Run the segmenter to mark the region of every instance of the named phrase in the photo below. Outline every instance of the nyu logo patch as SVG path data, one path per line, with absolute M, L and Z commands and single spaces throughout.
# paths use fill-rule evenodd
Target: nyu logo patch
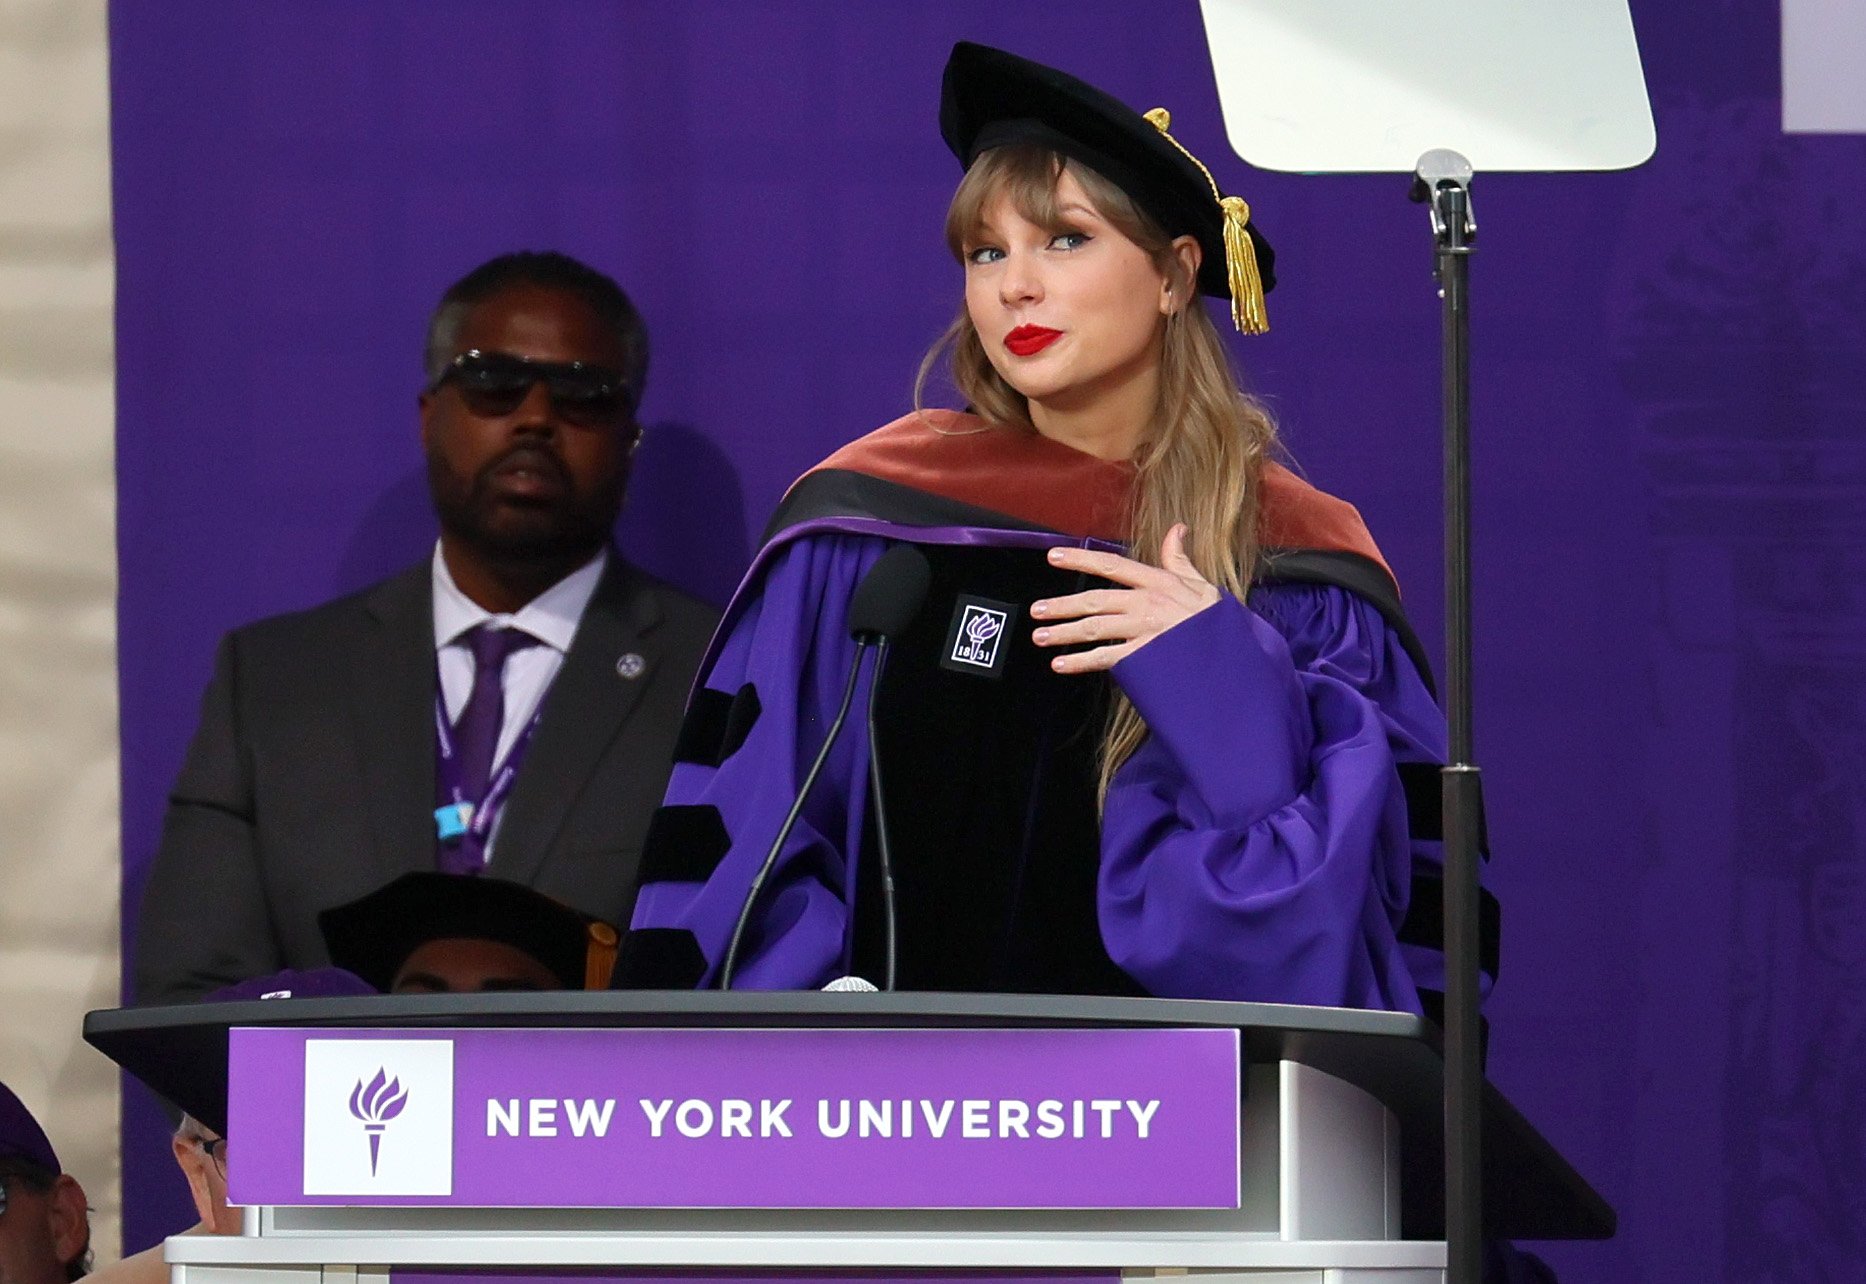
M 453 1045 L 451 1040 L 308 1039 L 304 1046 L 305 1068 L 303 1187 L 305 1195 L 450 1195 L 452 1190 L 453 1115 Z
M 1017 609 L 1014 605 L 971 596 L 961 596 L 957 599 L 940 664 L 946 669 L 980 676 L 1001 677 L 1008 652 L 1008 632 Z

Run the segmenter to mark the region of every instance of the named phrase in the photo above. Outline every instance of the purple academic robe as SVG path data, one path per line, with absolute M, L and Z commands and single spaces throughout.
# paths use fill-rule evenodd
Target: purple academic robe
M 1333 584 L 1277 583 L 1256 587 L 1247 605 L 1229 597 L 1159 636 L 1114 667 L 1111 675 L 1142 715 L 1150 734 L 1113 779 L 1102 820 L 1096 914 L 1107 955 L 1145 991 L 1160 996 L 1421 1010 L 1420 988 L 1442 989 L 1442 960 L 1433 942 L 1401 940 L 1414 878 L 1439 874 L 1439 843 L 1409 815 L 1401 765 L 1428 773 L 1444 752 L 1444 722 L 1427 683 L 1390 622 L 1367 599 Z M 844 620 L 852 591 L 890 540 L 1037 548 L 1082 541 L 1046 532 L 910 527 L 860 517 L 806 522 L 767 544 L 728 611 L 696 687 L 696 702 L 715 701 L 718 751 L 687 756 L 672 773 L 659 842 L 652 834 L 630 936 L 637 960 L 678 940 L 704 987 L 714 985 L 741 902 L 832 720 L 855 651 Z M 816 988 L 850 970 L 852 875 L 850 854 L 861 850 L 866 794 L 865 677 L 850 719 L 763 889 L 736 968 L 735 988 Z

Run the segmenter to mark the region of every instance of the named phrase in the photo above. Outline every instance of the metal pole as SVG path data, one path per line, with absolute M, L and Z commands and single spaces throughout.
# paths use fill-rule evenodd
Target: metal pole
M 1481 1058 L 1478 969 L 1478 872 L 1481 805 L 1479 772 L 1474 762 L 1471 653 L 1469 266 L 1476 230 L 1470 199 L 1471 165 L 1456 152 L 1436 150 L 1422 156 L 1414 180 L 1414 199 L 1430 201 L 1442 306 L 1446 629 L 1446 709 L 1449 737 L 1448 762 L 1442 773 L 1446 977 L 1445 1078 L 1447 1284 L 1480 1284 L 1482 1265 L 1481 1102 L 1484 1083 Z

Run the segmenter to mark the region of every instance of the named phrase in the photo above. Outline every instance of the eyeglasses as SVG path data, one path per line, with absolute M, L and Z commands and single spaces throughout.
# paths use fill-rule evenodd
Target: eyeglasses
M 628 386 L 620 372 L 587 363 L 542 361 L 511 354 L 470 349 L 457 355 L 427 389 L 431 394 L 452 383 L 471 412 L 488 418 L 510 414 L 521 406 L 536 383 L 544 382 L 556 412 L 572 424 L 587 427 L 609 427 L 626 419 L 632 408 Z
M 223 1182 L 227 1180 L 227 1140 L 223 1137 L 218 1137 L 211 1140 L 198 1136 L 191 1139 L 209 1159 Z

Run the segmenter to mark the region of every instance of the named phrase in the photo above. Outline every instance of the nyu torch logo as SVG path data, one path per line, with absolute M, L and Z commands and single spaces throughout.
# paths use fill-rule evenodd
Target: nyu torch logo
M 451 1193 L 455 1102 L 453 1039 L 443 1036 L 394 1038 L 360 1037 L 340 1032 L 304 1037 L 303 1194 L 309 1196 L 439 1196 Z M 385 1133 L 393 1133 L 393 1141 L 385 1147 Z
M 974 603 L 965 603 L 949 658 L 954 662 L 986 669 L 995 668 L 1000 639 L 1007 622 L 1006 612 Z
M 397 1079 L 388 1077 L 384 1068 L 378 1068 L 376 1074 L 366 1082 L 358 1079 L 349 1101 L 349 1113 L 361 1123 L 368 1138 L 371 1177 L 377 1174 L 381 1138 L 387 1124 L 401 1114 L 408 1100 L 408 1092 Z

